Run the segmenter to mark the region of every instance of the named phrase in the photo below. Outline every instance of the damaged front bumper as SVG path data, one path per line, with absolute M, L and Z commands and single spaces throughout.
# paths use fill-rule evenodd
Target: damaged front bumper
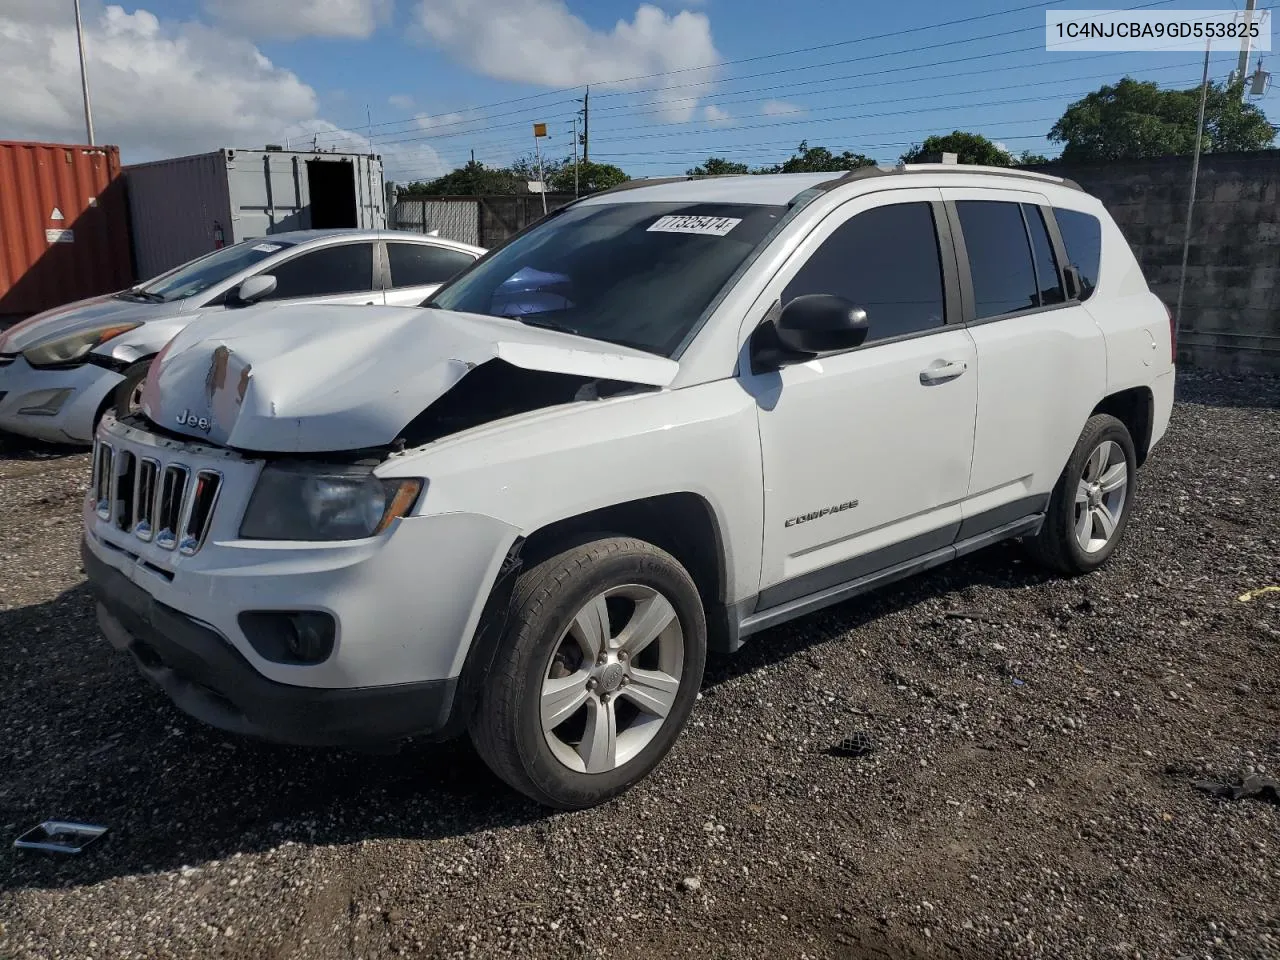
M 115 649 L 130 653 L 141 673 L 163 690 L 179 708 L 196 719 L 225 731 L 284 743 L 312 746 L 356 746 L 380 744 L 415 735 L 430 735 L 449 729 L 457 684 L 456 678 L 370 687 L 338 689 L 301 687 L 270 681 L 255 670 L 221 634 L 172 608 L 166 607 L 94 555 L 87 545 L 81 546 L 84 567 L 97 602 L 97 619 L 104 634 Z

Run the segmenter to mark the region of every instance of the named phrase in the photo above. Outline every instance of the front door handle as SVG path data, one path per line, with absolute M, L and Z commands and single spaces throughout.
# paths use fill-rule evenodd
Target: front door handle
M 964 374 L 967 369 L 967 363 L 963 361 L 946 361 L 938 360 L 919 373 L 920 383 L 927 385 L 939 384 L 953 380 Z

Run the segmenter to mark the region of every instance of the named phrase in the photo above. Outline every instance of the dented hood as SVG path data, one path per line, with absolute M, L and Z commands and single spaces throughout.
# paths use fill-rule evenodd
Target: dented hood
M 350 450 L 390 444 L 416 415 L 452 388 L 470 370 L 495 358 L 525 369 L 660 387 L 670 384 L 680 368 L 674 360 L 595 340 L 527 326 L 513 320 L 432 309 L 331 305 L 255 306 L 218 314 L 189 325 L 157 356 L 143 390 L 142 407 L 148 418 L 162 428 L 243 450 L 290 453 Z

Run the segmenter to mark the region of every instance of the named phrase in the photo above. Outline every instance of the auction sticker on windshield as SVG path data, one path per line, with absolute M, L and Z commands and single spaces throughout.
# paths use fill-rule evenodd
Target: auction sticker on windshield
M 252 249 L 259 252 L 272 253 L 281 249 L 282 249 L 281 245 L 269 243 L 260 243 L 253 246 Z
M 741 218 L 687 215 L 668 215 L 660 218 L 648 228 L 648 232 L 665 232 L 719 236 L 726 235 L 741 222 Z

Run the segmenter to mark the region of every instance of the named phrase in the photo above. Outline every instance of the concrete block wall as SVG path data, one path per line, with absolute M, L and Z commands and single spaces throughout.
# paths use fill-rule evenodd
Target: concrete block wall
M 1280 150 L 1202 155 L 1190 246 L 1179 350 L 1179 363 L 1224 372 L 1263 372 L 1280 374 Z M 1028 168 L 1073 179 L 1106 205 L 1133 248 L 1151 287 L 1172 307 L 1176 304 L 1192 158 L 1171 157 L 1150 160 L 1081 164 L 1052 164 Z

